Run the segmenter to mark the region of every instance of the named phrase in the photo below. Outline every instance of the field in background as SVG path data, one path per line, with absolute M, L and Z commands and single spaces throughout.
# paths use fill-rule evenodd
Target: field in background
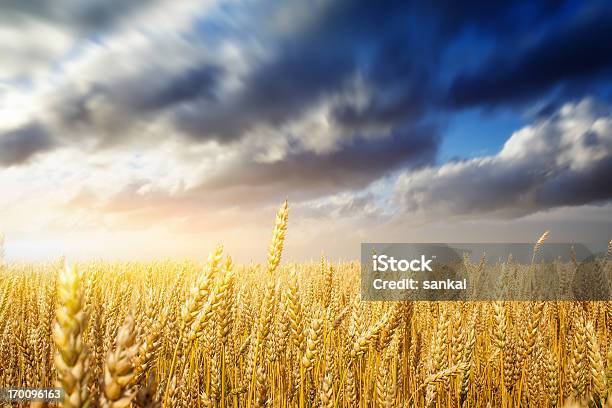
M 359 297 L 359 263 L 280 264 L 288 216 L 286 203 L 278 213 L 266 265 L 235 266 L 219 246 L 204 265 L 185 262 L 131 263 L 92 263 L 66 267 L 62 262 L 52 265 L 0 265 L 0 387 L 48 387 L 58 384 L 66 390 L 65 407 L 406 407 L 410 406 L 447 407 L 560 407 L 570 400 L 580 402 L 573 406 L 604 406 L 612 383 L 612 302 L 360 302 Z

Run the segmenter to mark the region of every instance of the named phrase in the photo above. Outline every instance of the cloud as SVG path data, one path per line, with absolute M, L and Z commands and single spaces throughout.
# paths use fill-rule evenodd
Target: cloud
M 82 191 L 66 204 L 71 208 L 92 209 L 110 214 L 155 214 L 158 220 L 180 218 L 194 219 L 229 208 L 239 208 L 244 211 L 276 205 L 288 196 L 293 204 L 318 199 L 344 192 L 352 197 L 348 202 L 334 203 L 330 206 L 318 207 L 335 208 L 338 215 L 346 215 L 357 210 L 372 209 L 368 203 L 372 193 L 359 194 L 354 197 L 352 192 L 362 190 L 389 172 L 401 168 L 417 168 L 433 163 L 438 146 L 438 141 L 434 128 L 423 128 L 418 131 L 403 129 L 396 131 L 392 137 L 373 139 L 357 138 L 345 141 L 345 146 L 334 151 L 325 153 L 303 152 L 289 156 L 283 160 L 268 162 L 259 162 L 239 155 L 234 159 L 221 163 L 207 173 L 207 177 L 192 186 L 181 185 L 173 192 L 155 185 L 154 180 L 144 179 L 136 180 L 107 197 L 98 197 L 92 204 L 92 198 L 88 191 Z
M 402 19 L 414 11 L 401 2 L 393 2 L 373 12 L 363 4 L 339 1 L 322 6 L 315 15 L 284 30 L 251 22 L 254 32 L 237 34 L 232 31 L 233 17 L 228 17 L 229 23 L 222 20 L 211 39 L 204 43 L 192 29 L 187 29 L 183 36 L 143 36 L 137 44 L 151 51 L 118 52 L 122 47 L 116 44 L 99 49 L 101 55 L 96 64 L 89 64 L 71 74 L 70 78 L 52 94 L 50 106 L 60 134 L 87 133 L 103 139 L 101 145 L 120 143 L 139 123 L 151 121 L 156 116 L 172 122 L 173 130 L 188 137 L 191 144 L 213 140 L 222 143 L 230 143 L 243 139 L 257 129 L 274 129 L 296 121 L 318 106 L 336 99 L 338 105 L 328 119 L 352 131 L 371 125 L 394 127 L 409 120 L 417 121 L 428 105 L 428 67 L 433 67 L 429 50 L 416 46 L 417 29 L 405 29 Z M 349 91 L 357 79 L 365 83 L 364 104 L 338 98 Z M 165 43 L 176 45 L 174 50 Z M 263 3 L 260 7 L 265 11 L 267 6 Z M 180 61 L 173 65 L 167 61 Z
M 604 80 L 612 71 L 612 10 L 595 8 L 579 14 L 573 21 L 547 33 L 538 40 L 529 42 L 522 46 L 510 48 L 500 47 L 476 72 L 460 74 L 453 82 L 449 92 L 448 103 L 454 107 L 463 107 L 477 105 L 491 106 L 503 104 L 513 104 L 535 99 L 559 85 L 580 84 L 583 91 L 586 84 Z
M 390 137 L 346 139 L 336 150 L 325 153 L 318 153 L 307 151 L 291 154 L 281 160 L 269 162 L 261 162 L 245 159 L 240 162 L 235 162 L 215 173 L 201 184 L 201 191 L 213 193 L 222 203 L 238 199 L 244 203 L 261 201 L 274 202 L 289 194 L 294 200 L 311 199 L 322 195 L 363 188 L 373 181 L 398 168 L 413 169 L 433 163 L 438 147 L 439 140 L 435 131 L 430 126 L 421 128 L 400 128 L 394 131 Z M 229 200 L 222 200 L 225 195 Z
M 56 93 L 46 102 L 49 106 L 50 126 L 67 138 L 82 138 L 82 134 L 86 133 L 101 146 L 108 146 L 126 144 L 135 137 L 141 137 L 143 133 L 147 133 L 151 143 L 155 138 L 154 133 L 143 131 L 150 125 L 155 126 L 163 121 L 164 110 L 183 103 L 201 100 L 214 101 L 224 70 L 216 64 L 203 63 L 181 71 L 160 65 L 154 59 L 149 61 L 152 67 L 141 70 L 136 68 L 129 73 L 109 81 L 101 80 L 87 83 L 83 86 L 77 83 L 67 83 L 60 92 Z
M 238 242 L 245 257 L 260 251 L 253 242 L 266 242 L 276 206 L 288 197 L 292 206 L 292 230 L 300 232 L 287 242 L 307 254 L 318 254 L 323 245 L 352 257 L 362 240 L 404 240 L 496 237 L 531 238 L 553 223 L 573 232 L 581 228 L 581 237 L 602 236 L 609 232 L 611 151 L 610 108 L 591 101 L 575 102 L 588 95 L 602 99 L 610 69 L 611 8 L 605 3 L 512 1 L 499 4 L 480 0 L 464 4 L 449 0 L 368 2 L 339 0 L 306 3 L 300 0 L 275 1 L 155 0 L 30 1 L 6 0 L 0 6 L 0 54 L 12 56 L 0 62 L 0 171 L 2 228 L 29 241 L 41 236 L 79 248 L 86 241 L 89 253 L 142 251 L 156 254 L 198 254 L 216 241 Z M 513 118 L 538 116 L 532 124 L 513 134 L 498 154 L 440 164 L 442 158 L 495 148 L 500 138 L 485 142 L 481 132 L 461 144 L 457 137 L 468 128 L 460 111 L 473 107 L 486 116 L 490 108 L 511 106 Z M 512 126 L 491 118 L 491 128 Z M 449 140 L 444 140 L 445 123 L 449 128 Z
M 404 121 L 414 112 L 425 92 L 412 92 L 406 96 L 391 96 L 389 89 L 395 86 L 395 93 L 399 94 L 425 82 L 423 77 L 410 75 L 417 70 L 419 51 L 410 40 L 412 33 L 407 32 L 400 21 L 413 11 L 402 2 L 390 2 L 374 11 L 361 3 L 338 1 L 329 3 L 311 18 L 301 24 L 294 24 L 299 28 L 265 37 L 269 52 L 251 62 L 250 70 L 240 78 L 241 87 L 235 92 L 212 103 L 208 100 L 180 106 L 175 113 L 176 125 L 196 140 L 214 139 L 224 142 L 238 140 L 254 129 L 264 126 L 270 128 L 283 126 L 299 118 L 313 107 L 345 92 L 355 78 L 360 78 L 368 84 L 375 108 L 357 112 L 352 104 L 338 107 L 338 113 L 329 118 L 347 126 L 343 118 L 360 116 L 389 125 Z M 375 52 L 377 60 L 373 64 L 363 62 L 364 53 Z M 376 96 L 384 81 L 386 96 Z M 350 125 L 358 128 L 359 124 L 355 119 Z
M 342 55 L 314 55 L 310 52 L 298 49 L 261 68 L 257 69 L 244 80 L 246 84 L 241 94 L 211 104 L 208 100 L 200 104 L 186 106 L 179 108 L 176 114 L 176 124 L 195 139 L 216 139 L 222 141 L 229 141 L 239 139 L 247 132 L 258 126 L 281 126 L 301 115 L 305 109 L 320 101 L 322 97 L 340 89 L 347 79 L 350 63 Z
M 293 128 L 321 105 L 328 108 L 325 119 L 334 133 L 330 147 L 346 135 L 373 133 L 390 137 L 392 128 L 421 126 L 424 119 L 439 115 L 447 81 L 453 79 L 453 69 L 440 63 L 446 50 L 461 38 L 463 30 L 475 30 L 498 45 L 520 42 L 535 24 L 559 15 L 554 2 L 536 5 L 526 2 L 494 8 L 487 2 L 476 2 L 465 8 L 444 0 L 436 4 L 389 1 L 375 9 L 365 2 L 338 0 L 321 3 L 306 13 L 301 2 L 238 4 L 208 8 L 197 2 L 183 2 L 170 13 L 170 1 L 89 2 L 85 4 L 65 0 L 57 5 L 39 4 L 37 8 L 14 0 L 0 6 L 16 28 L 34 23 L 49 26 L 71 39 L 50 55 L 41 54 L 40 63 L 52 73 L 30 104 L 44 113 L 38 116 L 49 133 L 69 144 L 78 144 L 85 138 L 101 148 L 128 145 L 138 138 L 143 144 L 155 144 L 167 137 L 182 137 L 188 146 L 212 142 L 227 145 L 228 149 L 260 134 Z M 469 103 L 471 93 L 487 92 L 480 82 L 481 77 L 501 71 L 484 63 L 481 76 L 464 74 L 453 82 L 453 108 Z M 580 45 L 598 31 L 585 22 L 575 23 L 566 34 L 553 32 L 536 46 L 522 51 L 527 57 L 574 34 L 587 32 L 573 42 Z M 528 83 L 535 96 L 573 73 L 563 72 Z M 281 138 L 270 139 L 269 146 L 295 143 L 296 135 L 288 132 Z M 307 132 L 299 132 L 302 146 L 312 145 Z M 511 95 L 521 87 L 508 86 L 505 95 Z M 26 58 L 14 68 L 25 72 Z M 262 23 L 263 16 L 273 16 L 269 22 Z M 606 34 L 605 21 L 598 30 Z M 492 90 L 501 89 L 493 79 Z M 514 84 L 512 75 L 504 81 Z
M 117 21 L 129 17 L 132 12 L 154 4 L 157 0 L 93 0 L 85 2 L 70 0 L 59 0 L 52 2 L 41 0 L 36 0 L 24 2 L 19 0 L 5 0 L 0 7 L 0 21 L 5 24 L 19 25 L 33 19 L 69 28 L 82 33 L 89 34 L 112 28 Z
M 140 110 L 144 112 L 153 110 L 154 111 L 179 103 L 191 101 L 201 98 L 208 100 L 212 100 L 216 99 L 215 93 L 223 71 L 221 67 L 210 64 L 205 64 L 191 69 L 173 78 L 166 84 L 162 85 L 160 89 L 157 89 L 149 95 L 143 95 L 139 100 L 134 103 L 136 110 Z
M 550 164 L 534 169 L 531 160 L 494 156 L 443 165 L 441 175 L 434 169 L 414 171 L 433 164 L 442 141 L 439 131 L 449 111 L 477 104 L 491 106 L 509 101 L 538 100 L 551 89 L 569 82 L 586 81 L 607 70 L 607 42 L 591 40 L 598 35 L 608 38 L 609 13 L 567 15 L 554 3 L 520 2 L 492 8 L 490 2 L 478 1 L 464 7 L 448 1 L 424 2 L 388 1 L 376 8 L 366 2 L 339 0 L 319 3 L 306 14 L 302 1 L 239 3 L 208 9 L 198 2 L 183 2 L 170 14 L 168 1 L 91 2 L 86 5 L 66 0 L 64 8 L 42 4 L 37 8 L 14 0 L 0 7 L 13 19 L 12 28 L 37 22 L 70 37 L 68 42 L 39 61 L 47 61 L 48 76 L 26 85 L 7 84 L 11 91 L 32 95 L 32 120 L 24 129 L 38 128 L 38 145 L 27 132 L 10 134 L 11 144 L 29 147 L 0 161 L 0 166 L 24 164 L 30 156 L 61 146 L 81 151 L 118 169 L 114 162 L 138 156 L 149 158 L 128 169 L 101 195 L 103 201 L 113 194 L 104 211 L 117 212 L 160 206 L 178 212 L 183 204 L 188 212 L 242 202 L 244 206 L 266 205 L 290 195 L 294 200 L 312 200 L 343 192 L 358 194 L 373 183 L 405 170 L 403 181 L 416 194 L 401 201 L 409 208 L 429 207 L 429 199 L 418 177 L 451 180 L 446 173 L 468 174 L 470 181 L 456 182 L 431 194 L 442 197 L 430 207 L 447 202 L 461 214 L 478 207 L 491 212 L 511 201 L 506 191 L 532 192 L 555 169 L 556 181 L 517 201 L 518 213 L 569 201 L 570 197 L 557 197 L 551 188 L 583 190 L 577 197 L 596 198 L 574 169 L 569 173 Z M 462 71 L 441 63 L 450 47 L 459 48 L 466 32 L 478 34 L 462 46 L 490 44 L 501 49 L 488 59 L 476 54 L 477 72 Z M 456 184 L 476 191 L 488 187 L 490 195 L 500 199 L 471 203 Z M 101 175 L 93 172 L 85 187 L 98 193 Z M 102 204 L 85 195 L 73 203 L 98 208 Z M 160 167 L 173 174 L 171 182 L 161 183 Z M 369 208 L 365 194 L 353 208 Z M 177 146 L 165 152 L 161 146 L 167 142 Z M 592 136 L 594 146 L 600 146 L 600 136 Z M 450 83 L 451 103 L 444 99 Z M 170 166 L 181 164 L 180 171 L 166 169 Z M 559 123 L 562 119 L 551 119 L 542 123 Z M 587 175 L 600 175 L 594 168 Z M 533 26 L 545 27 L 534 33 Z
M 34 75 L 48 72 L 58 67 L 62 61 L 84 43 L 93 38 L 100 38 L 105 34 L 117 29 L 119 23 L 129 21 L 136 14 L 159 2 L 159 0 L 95 0 L 89 1 L 59 0 L 51 2 L 43 0 L 24 1 L 8 0 L 0 3 L 0 53 L 12 56 L 1 62 L 2 72 L 0 80 L 12 80 L 31 81 Z
M 22 164 L 35 155 L 53 148 L 55 144 L 52 138 L 46 130 L 40 124 L 34 123 L 0 134 L 0 165 L 7 167 Z
M 578 103 L 564 105 L 556 114 L 549 118 L 515 132 L 497 155 L 444 164 L 439 167 L 401 175 L 396 185 L 394 200 L 402 209 L 403 213 L 421 214 L 427 217 L 446 216 L 481 216 L 485 214 L 504 217 L 515 217 L 562 206 L 570 206 L 609 201 L 612 197 L 612 187 L 608 180 L 612 170 L 612 107 L 599 105 L 591 100 L 586 99 Z

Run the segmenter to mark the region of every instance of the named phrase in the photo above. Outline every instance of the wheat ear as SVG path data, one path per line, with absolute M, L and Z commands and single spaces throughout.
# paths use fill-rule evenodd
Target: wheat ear
M 138 345 L 135 340 L 134 319 L 130 314 L 118 332 L 116 340 L 116 348 L 107 355 L 104 376 L 104 391 L 101 405 L 105 408 L 129 408 L 135 393 L 128 387 L 135 377 L 135 372 L 132 361 L 138 352 Z
M 56 312 L 56 323 L 53 330 L 53 339 L 57 349 L 55 360 L 55 366 L 58 377 L 58 385 L 64 389 L 65 393 L 63 408 L 72 408 L 89 407 L 89 392 L 87 387 L 88 375 L 88 351 L 82 338 L 86 327 L 87 316 L 83 306 L 83 294 L 81 286 L 81 277 L 75 267 L 66 266 L 58 275 L 57 293 L 59 302 Z

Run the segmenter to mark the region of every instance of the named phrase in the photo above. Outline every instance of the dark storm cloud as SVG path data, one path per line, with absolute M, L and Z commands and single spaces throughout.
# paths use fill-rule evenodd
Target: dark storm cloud
M 38 123 L 33 123 L 8 132 L 0 133 L 0 166 L 6 167 L 20 164 L 26 161 L 36 154 L 42 152 L 46 151 L 54 147 L 53 140 L 47 131 Z
M 352 65 L 349 57 L 342 55 L 318 55 L 301 50 L 289 52 L 266 66 L 255 70 L 247 79 L 244 91 L 234 99 L 222 100 L 211 104 L 207 101 L 201 104 L 189 105 L 180 109 L 176 115 L 176 124 L 195 139 L 207 139 L 212 138 L 222 141 L 228 141 L 241 138 L 245 132 L 260 124 L 278 126 L 298 117 L 307 108 L 318 102 L 325 94 L 330 95 L 342 86 Z
M 213 137 L 219 140 L 235 140 L 257 125 L 279 126 L 297 118 L 307 109 L 318 103 L 326 96 L 331 96 L 345 88 L 352 75 L 362 71 L 362 54 L 367 47 L 377 48 L 388 40 L 383 37 L 395 30 L 400 30 L 401 19 L 406 18 L 410 9 L 402 2 L 387 2 L 384 7 L 370 8 L 363 3 L 341 1 L 336 3 L 331 3 L 321 16 L 302 30 L 278 39 L 273 58 L 255 67 L 244 80 L 244 89 L 238 95 L 220 103 L 185 106 L 177 114 L 176 121 L 178 126 L 184 129 L 196 139 Z M 405 41 L 397 44 L 393 58 L 385 58 L 384 64 L 389 66 L 400 65 L 398 60 L 405 59 L 407 53 L 413 51 L 411 42 Z M 402 108 L 393 106 L 398 111 L 393 119 L 402 118 Z M 408 77 L 411 72 L 403 72 L 404 78 Z M 394 38 L 402 33 L 393 33 Z M 404 60 L 400 66 L 407 66 Z
M 304 152 L 289 156 L 284 160 L 268 163 L 249 161 L 234 164 L 230 167 L 212 175 L 201 187 L 202 192 L 210 193 L 217 198 L 226 196 L 228 200 L 239 199 L 244 202 L 262 200 L 274 201 L 280 199 L 282 195 L 291 194 L 294 199 L 309 199 L 343 191 L 362 188 L 394 169 L 403 168 L 414 169 L 433 163 L 439 146 L 439 140 L 434 129 L 426 127 L 395 130 L 389 137 L 367 140 L 359 138 L 348 140 L 334 152 L 323 154 Z
M 612 74 L 612 11 L 609 7 L 603 10 L 591 10 L 576 17 L 574 21 L 548 33 L 535 43 L 515 49 L 501 48 L 475 73 L 463 74 L 454 80 L 450 91 L 449 102 L 453 107 L 462 107 L 476 105 L 490 106 L 508 103 L 513 104 L 535 99 L 556 86 L 576 83 L 580 84 L 575 91 L 584 90 L 585 84 L 596 82 Z
M 92 83 L 83 89 L 77 90 L 69 85 L 62 92 L 57 94 L 51 105 L 53 116 L 60 129 L 67 130 L 61 134 L 67 138 L 74 137 L 81 138 L 84 131 L 98 140 L 100 146 L 109 146 L 119 144 L 134 136 L 130 133 L 136 126 L 154 122 L 156 116 L 177 104 L 201 101 L 216 102 L 219 82 L 222 78 L 224 69 L 217 65 L 206 63 L 201 63 L 183 72 L 173 75 L 165 72 L 161 72 L 154 67 L 138 72 L 134 75 L 111 83 Z M 98 114 L 101 107 L 104 115 Z
M 418 173 L 404 175 L 398 182 L 396 196 L 398 202 L 405 211 L 417 211 L 432 215 L 468 215 L 481 216 L 486 213 L 510 217 L 519 216 L 560 206 L 570 206 L 609 201 L 612 197 L 612 185 L 609 178 L 612 173 L 612 133 L 611 108 L 598 106 L 593 101 L 585 100 L 577 104 L 564 106 L 559 112 L 547 119 L 515 133 L 508 141 L 501 152 L 496 155 L 447 164 Z
M 571 169 L 565 169 L 542 185 L 535 198 L 536 202 L 545 208 L 550 208 L 562 205 L 568 205 L 572 206 L 585 204 L 595 202 L 601 202 L 612 199 L 612 183 L 610 183 L 610 176 L 612 173 L 612 150 L 608 149 L 604 158 L 593 160 L 593 164 L 585 171 L 571 171 Z
M 107 83 L 102 78 L 85 89 L 66 89 L 55 106 L 61 123 L 68 127 L 88 125 L 101 133 L 101 137 L 118 133 L 123 126 L 126 131 L 135 123 L 158 113 L 167 112 L 173 117 L 175 126 L 197 141 L 214 139 L 223 142 L 239 140 L 252 129 L 263 126 L 277 127 L 298 119 L 309 109 L 344 90 L 355 75 L 361 75 L 368 83 L 372 96 L 366 107 L 358 109 L 351 103 L 336 106 L 332 119 L 352 133 L 364 125 L 381 125 L 394 127 L 408 119 L 418 120 L 428 105 L 429 77 L 426 73 L 432 64 L 429 48 L 417 47 L 413 41 L 419 30 L 405 24 L 406 19 L 414 19 L 414 7 L 402 2 L 387 2 L 384 7 L 371 8 L 366 3 L 341 1 L 328 4 L 322 13 L 301 29 L 277 36 L 264 35 L 271 55 L 262 61 L 254 61 L 245 76 L 240 78 L 241 88 L 236 94 L 224 94 L 219 84 L 230 67 L 213 62 L 195 63 L 188 70 L 172 73 L 156 71 L 154 62 L 150 73 L 148 68 L 129 77 Z M 96 121 L 89 104 L 94 98 L 98 107 L 101 103 L 114 113 Z
M 327 3 L 304 23 L 296 23 L 296 29 L 277 32 L 262 24 L 254 24 L 254 34 L 269 51 L 265 58 L 252 60 L 246 74 L 239 79 L 241 88 L 229 94 L 219 85 L 233 68 L 220 61 L 199 62 L 194 55 L 193 64 L 179 72 L 157 72 L 154 63 L 129 77 L 107 82 L 102 78 L 79 90 L 65 89 L 64 102 L 56 105 L 60 122 L 69 127 L 89 124 L 93 134 L 99 129 L 101 138 L 110 138 L 104 144 L 121 142 L 124 138 L 113 137 L 118 133 L 126 134 L 134 124 L 161 113 L 168 113 L 176 128 L 197 142 L 213 139 L 223 143 L 239 140 L 254 129 L 264 127 L 276 128 L 300 119 L 306 112 L 326 100 L 342 94 L 356 77 L 363 81 L 367 90 L 366 100 L 358 104 L 347 98 L 334 101 L 329 121 L 351 133 L 368 126 L 396 127 L 409 121 L 417 123 L 424 117 L 438 112 L 445 92 L 441 79 L 449 68 L 439 64 L 445 50 L 465 28 L 472 28 L 502 44 L 517 42 L 530 32 L 532 25 L 544 21 L 559 10 L 558 2 L 546 2 L 535 5 L 531 2 L 514 2 L 495 7 L 488 2 L 476 2 L 460 7 L 453 2 L 439 0 L 434 6 L 428 2 L 389 1 L 373 7 L 371 3 L 340 0 Z M 455 81 L 451 98 L 456 106 L 462 106 L 482 94 L 499 90 L 499 102 L 521 93 L 521 87 L 480 84 L 480 76 L 471 77 L 464 74 Z M 552 31 L 553 38 L 542 42 L 536 51 L 572 36 L 573 32 L 589 31 L 582 36 L 589 39 L 597 30 L 584 23 L 565 34 Z M 565 78 L 558 67 L 560 74 L 534 80 L 523 87 L 536 95 Z M 97 107 L 101 102 L 110 113 L 96 121 L 88 103 L 95 97 Z M 272 15 L 279 4 L 262 2 L 253 6 L 263 9 L 265 15 Z M 221 39 L 235 35 L 221 23 L 214 38 Z M 481 76 L 501 75 L 499 67 L 485 66 Z M 134 2 L 128 8 L 144 6 L 142 2 Z M 193 47 L 205 47 L 204 43 L 194 42 Z
M 159 110 L 179 103 L 192 101 L 202 98 L 208 100 L 216 100 L 215 92 L 223 72 L 221 67 L 209 64 L 203 64 L 171 79 L 159 88 L 135 102 L 136 109 L 143 111 Z
M 383 125 L 409 119 L 416 120 L 431 107 L 431 98 L 435 91 L 432 87 L 430 69 L 434 69 L 417 56 L 416 52 L 412 52 L 397 38 L 384 42 L 374 55 L 366 76 L 369 83 L 374 84 L 375 89 L 365 106 L 356 106 L 350 102 L 337 105 L 333 110 L 333 116 L 336 121 L 346 127 L 355 128 L 371 125 Z
M 331 119 L 350 131 L 366 126 L 394 126 L 409 120 L 416 121 L 439 108 L 439 100 L 444 98 L 440 79 L 446 68 L 439 65 L 441 56 L 446 48 L 465 27 L 475 27 L 496 41 L 514 41 L 531 31 L 531 24 L 538 24 L 559 10 L 559 2 L 517 2 L 493 6 L 487 1 L 458 6 L 454 2 L 440 1 L 435 7 L 427 2 L 388 1 L 373 7 L 371 3 L 340 0 L 329 4 L 306 26 L 271 41 L 272 58 L 255 65 L 250 73 L 244 78 L 242 91 L 225 99 L 222 94 L 213 104 L 210 100 L 193 101 L 189 95 L 172 101 L 181 105 L 175 113 L 175 124 L 196 140 L 215 139 L 219 141 L 234 141 L 257 126 L 280 126 L 294 120 L 323 99 L 340 93 L 354 77 L 362 78 L 369 90 L 367 102 L 358 106 L 352 101 L 341 101 L 334 106 Z
M 502 37 L 515 35 L 533 24 L 537 24 L 550 17 L 561 10 L 566 2 L 557 0 L 544 0 L 536 2 L 530 1 L 516 1 L 493 2 L 485 0 L 478 0 L 467 2 L 459 2 L 452 0 L 432 0 L 422 2 L 424 10 L 436 15 L 436 20 L 443 35 L 450 37 L 466 26 L 485 31 L 487 35 Z

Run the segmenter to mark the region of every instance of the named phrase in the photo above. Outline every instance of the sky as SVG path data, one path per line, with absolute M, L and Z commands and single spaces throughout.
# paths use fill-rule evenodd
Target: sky
M 612 236 L 612 10 L 611 2 L 554 1 L 472 2 L 466 4 L 448 0 L 367 2 L 363 1 L 147 0 L 7 0 L 0 3 L 0 231 L 5 234 L 8 260 L 99 259 L 205 258 L 218 242 L 239 261 L 264 261 L 277 207 L 288 198 L 290 210 L 285 259 L 299 261 L 318 258 L 322 253 L 332 259 L 358 259 L 360 242 L 533 242 L 546 229 L 557 242 L 608 242 Z

